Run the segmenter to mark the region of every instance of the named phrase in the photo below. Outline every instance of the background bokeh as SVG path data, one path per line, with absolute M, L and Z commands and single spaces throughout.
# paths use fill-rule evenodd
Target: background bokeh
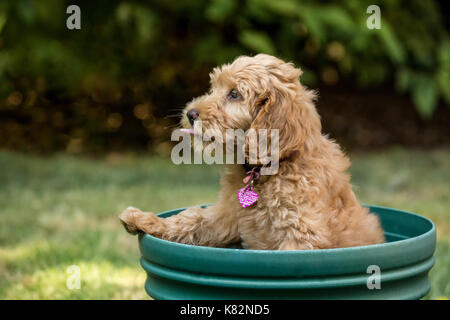
M 175 116 L 186 102 L 205 91 L 208 86 L 208 74 L 212 67 L 232 60 L 239 55 L 266 52 L 294 62 L 304 70 L 301 82 L 319 91 L 318 109 L 323 118 L 325 131 L 349 148 L 382 147 L 389 145 L 427 146 L 448 145 L 450 137 L 450 50 L 448 8 L 446 1 L 379 1 L 382 28 L 370 30 L 366 26 L 367 8 L 373 1 L 220 0 L 86 1 L 77 2 L 54 0 L 37 1 L 7 0 L 0 3 L 0 147 L 35 152 L 63 151 L 74 152 L 102 152 L 106 150 L 136 149 L 167 153 L 170 129 L 178 120 Z M 80 5 L 82 17 L 81 30 L 68 30 L 65 26 L 67 17 L 66 8 L 74 2 Z
M 265 0 L 153 0 L 149 1 L 115 0 L 78 1 L 56 0 L 1 0 L 0 5 L 0 299 L 147 299 L 144 289 L 145 273 L 140 267 L 137 240 L 124 231 L 117 219 L 118 214 L 129 205 L 155 212 L 216 201 L 220 168 L 216 166 L 175 166 L 170 159 L 170 133 L 179 120 L 179 112 L 188 101 L 208 90 L 210 69 L 244 54 L 268 53 L 293 62 L 303 70 L 301 82 L 319 93 L 317 107 L 322 119 L 324 131 L 341 144 L 352 160 L 350 171 L 355 192 L 361 202 L 413 211 L 430 218 L 436 223 L 438 238 L 435 265 L 430 273 L 431 289 L 428 299 L 447 299 L 450 295 L 450 25 L 448 1 L 353 0 L 333 1 Z M 66 7 L 76 3 L 81 9 L 81 30 L 68 30 Z M 367 6 L 377 4 L 381 10 L 381 29 L 366 28 Z M 71 264 L 81 269 L 81 288 L 73 291 L 66 286 Z

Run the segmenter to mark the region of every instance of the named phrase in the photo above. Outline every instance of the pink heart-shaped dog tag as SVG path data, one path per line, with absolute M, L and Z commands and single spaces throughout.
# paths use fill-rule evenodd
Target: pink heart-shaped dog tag
M 251 205 L 257 201 L 258 199 L 258 195 L 254 190 L 253 192 L 253 188 L 246 186 L 238 191 L 238 198 L 240 203 L 243 208 L 245 208 Z

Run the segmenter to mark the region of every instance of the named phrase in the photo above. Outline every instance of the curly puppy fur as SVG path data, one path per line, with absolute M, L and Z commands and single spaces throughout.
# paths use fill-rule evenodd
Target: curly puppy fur
M 345 171 L 351 163 L 335 142 L 322 135 L 320 118 L 314 106 L 315 94 L 300 84 L 301 70 L 273 56 L 260 54 L 253 57 L 241 56 L 232 63 L 214 69 L 211 75 L 211 88 L 209 92 L 188 104 L 184 111 L 184 115 L 191 109 L 197 109 L 204 129 L 212 129 L 225 133 L 225 129 L 279 129 L 279 171 L 274 175 L 262 176 L 255 186 L 255 190 L 259 195 L 258 201 L 249 207 L 241 208 L 237 196 L 238 190 L 243 187 L 243 179 L 246 175 L 242 165 L 227 165 L 226 171 L 221 180 L 221 189 L 217 205 L 205 208 L 193 207 L 171 217 L 162 219 L 151 213 L 146 213 L 131 207 L 123 212 L 119 218 L 130 233 L 144 232 L 167 240 L 196 245 L 224 247 L 239 243 L 245 248 L 273 250 L 299 250 L 346 247 L 381 243 L 385 241 L 379 219 L 359 204 L 351 188 L 350 177 Z M 229 99 L 228 94 L 234 88 L 242 96 L 238 99 Z M 191 127 L 184 116 L 182 122 L 183 127 Z

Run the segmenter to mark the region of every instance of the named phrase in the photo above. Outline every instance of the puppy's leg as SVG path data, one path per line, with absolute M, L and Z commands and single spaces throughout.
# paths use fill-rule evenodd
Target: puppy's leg
M 159 229 L 163 230 L 164 224 L 154 213 L 148 212 L 143 212 L 139 209 L 133 207 L 129 207 L 120 214 L 119 218 L 127 232 L 133 234 L 137 234 L 140 232 L 144 232 L 155 235 L 158 234 Z
M 239 241 L 239 235 L 237 225 L 232 214 L 227 214 L 221 210 L 216 206 L 205 207 L 207 208 L 194 207 L 190 208 L 176 215 L 166 218 L 160 218 L 152 213 L 145 213 L 135 208 L 130 207 L 123 212 L 119 217 L 128 232 L 135 234 L 141 231 L 166 240 L 190 244 L 206 246 L 225 246 Z

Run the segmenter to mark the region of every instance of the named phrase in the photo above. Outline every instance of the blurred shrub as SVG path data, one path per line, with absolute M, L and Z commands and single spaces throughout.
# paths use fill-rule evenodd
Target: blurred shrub
M 81 1 L 81 30 L 67 30 L 66 25 L 66 9 L 73 1 L 4 0 L 0 5 L 0 146 L 23 149 L 80 151 L 86 147 L 92 149 L 137 147 L 148 144 L 164 150 L 168 126 L 174 123 L 169 116 L 176 113 L 188 99 L 204 91 L 208 80 L 205 75 L 212 66 L 230 61 L 239 55 L 266 52 L 298 63 L 304 71 L 302 81 L 308 85 L 348 83 L 362 87 L 392 85 L 398 92 L 409 94 L 417 111 L 425 118 L 431 118 L 440 99 L 450 104 L 450 46 L 449 33 L 437 1 L 410 1 L 390 0 L 378 1 L 382 19 L 380 31 L 366 28 L 367 8 L 373 1 L 348 0 L 344 1 L 245 0 L 112 1 Z

